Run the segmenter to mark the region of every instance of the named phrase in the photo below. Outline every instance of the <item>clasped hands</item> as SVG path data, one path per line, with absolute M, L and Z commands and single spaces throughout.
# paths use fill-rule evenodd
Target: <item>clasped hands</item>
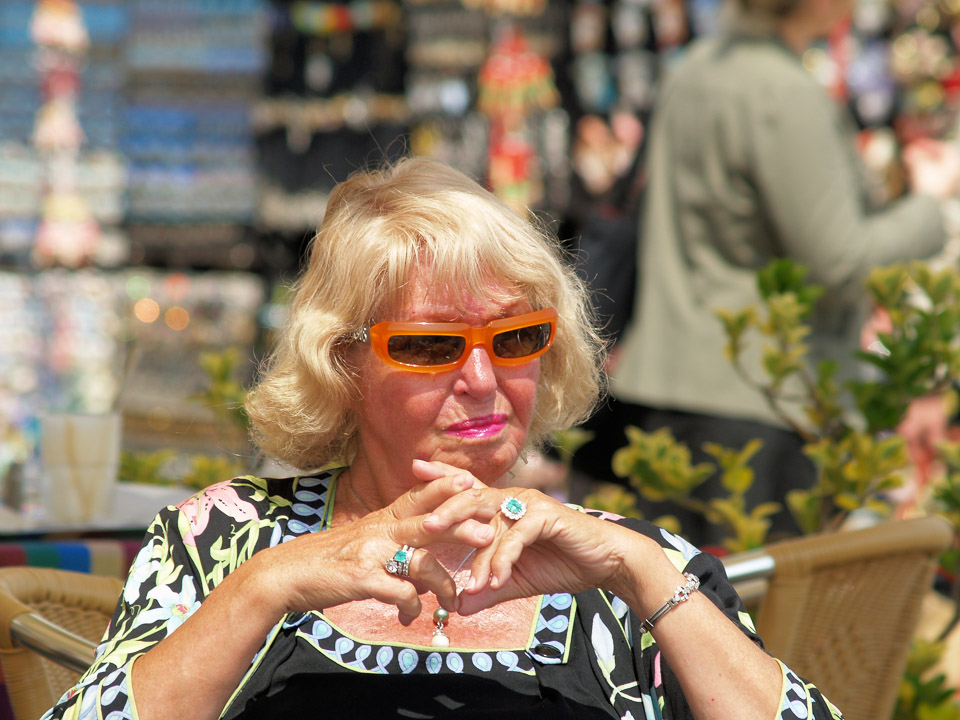
M 575 510 L 534 489 L 488 487 L 467 471 L 440 462 L 413 461 L 413 474 L 422 481 L 385 507 L 355 520 L 274 548 L 287 557 L 285 579 L 293 579 L 284 609 L 289 612 L 331 607 L 347 602 L 372 598 L 397 607 L 400 622 L 408 626 L 422 612 L 421 594 L 434 593 L 440 606 L 451 612 L 470 615 L 508 600 L 556 592 L 577 592 L 598 586 L 615 592 L 624 587 L 636 592 L 638 579 L 629 569 L 641 565 L 644 551 L 663 557 L 657 544 L 626 528 Z M 405 578 L 386 571 L 384 564 L 404 545 L 414 548 Z M 464 567 L 469 567 L 469 579 L 461 591 L 456 588 L 453 568 L 473 547 L 475 551 Z M 501 504 L 510 497 L 520 500 L 526 508 L 522 518 L 513 521 L 501 511 Z M 446 568 L 430 550 L 434 549 L 446 559 Z M 278 564 L 273 562 L 270 571 L 277 572 Z

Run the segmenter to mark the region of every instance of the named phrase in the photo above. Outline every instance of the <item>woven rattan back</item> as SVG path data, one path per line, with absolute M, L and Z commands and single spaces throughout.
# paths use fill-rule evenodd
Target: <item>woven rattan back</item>
M 122 585 L 119 579 L 52 569 L 14 567 L 0 569 L 0 662 L 16 720 L 35 720 L 54 704 L 64 691 L 79 679 L 79 674 L 44 658 L 32 651 L 17 645 L 11 636 L 10 625 L 14 617 L 24 612 L 35 612 L 58 626 L 93 642 L 98 642 L 102 637 L 116 604 Z
M 801 538 L 771 545 L 766 550 L 775 559 L 775 570 L 756 619 L 758 629 L 769 651 L 801 676 L 816 684 L 849 720 L 883 720 L 890 719 L 907 660 L 910 643 L 919 620 L 923 597 L 930 591 L 938 555 L 952 543 L 953 534 L 948 524 L 937 517 L 886 522 L 871 528 Z

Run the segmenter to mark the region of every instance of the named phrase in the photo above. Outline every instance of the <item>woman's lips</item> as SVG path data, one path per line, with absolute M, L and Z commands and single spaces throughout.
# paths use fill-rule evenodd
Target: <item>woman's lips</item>
M 446 432 L 453 435 L 464 438 L 483 438 L 493 436 L 497 434 L 503 429 L 507 422 L 507 414 L 496 414 L 487 416 L 469 419 L 465 421 L 459 422 L 447 427 Z

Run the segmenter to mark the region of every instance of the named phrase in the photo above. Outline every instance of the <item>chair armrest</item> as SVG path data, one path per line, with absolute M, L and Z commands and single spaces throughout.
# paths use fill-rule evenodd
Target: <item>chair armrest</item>
M 773 557 L 761 551 L 732 554 L 722 559 L 728 578 L 733 585 L 758 580 L 766 580 L 772 577 L 775 566 L 775 561 Z
M 759 550 L 728 555 L 722 559 L 728 578 L 742 600 L 752 612 L 759 607 L 759 604 L 767 592 L 769 581 L 773 576 L 775 568 L 775 559 L 764 551 Z
M 10 633 L 14 641 L 63 666 L 84 673 L 94 661 L 96 652 L 95 644 L 47 620 L 36 612 L 23 612 L 14 617 L 10 624 Z

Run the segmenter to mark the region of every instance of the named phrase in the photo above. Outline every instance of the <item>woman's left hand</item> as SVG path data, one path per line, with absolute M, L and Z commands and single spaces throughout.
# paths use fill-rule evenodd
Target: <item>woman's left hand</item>
M 649 556 L 651 563 L 669 562 L 655 543 L 623 527 L 575 510 L 536 490 L 525 488 L 497 488 L 486 486 L 474 477 L 474 488 L 446 501 L 425 521 L 425 525 L 440 529 L 463 515 L 462 503 L 471 503 L 475 519 L 489 524 L 494 530 L 494 540 L 486 547 L 478 550 L 471 567 L 471 578 L 460 597 L 459 614 L 468 615 L 510 599 L 554 592 L 573 592 L 598 587 L 616 592 L 619 587 L 630 586 L 631 596 L 638 591 L 636 574 L 628 578 L 626 570 L 629 564 L 636 568 Z M 433 480 L 445 476 L 469 474 L 464 470 L 443 463 L 416 461 L 413 472 L 422 480 Z M 510 520 L 500 510 L 501 503 L 510 496 L 519 499 L 527 509 L 519 520 Z

